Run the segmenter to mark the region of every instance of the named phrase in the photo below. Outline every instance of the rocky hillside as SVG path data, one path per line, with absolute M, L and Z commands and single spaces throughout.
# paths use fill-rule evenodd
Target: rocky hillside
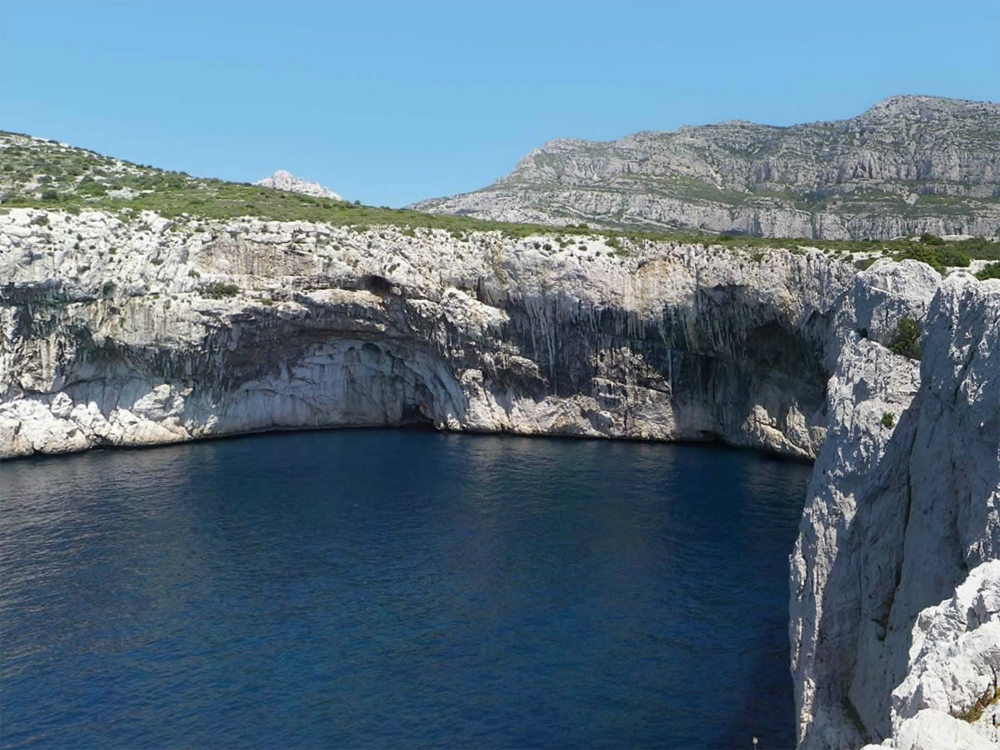
M 736 121 L 669 132 L 641 132 L 607 144 L 567 139 L 554 140 L 527 155 L 508 176 L 481 190 L 453 197 L 429 200 L 414 205 L 418 210 L 475 216 L 488 219 L 564 225 L 584 222 L 592 226 L 623 228 L 683 228 L 714 232 L 735 232 L 768 237 L 799 237 L 817 239 L 886 239 L 923 233 L 992 236 L 1000 234 L 1000 104 L 915 96 L 890 97 L 854 119 L 778 127 Z

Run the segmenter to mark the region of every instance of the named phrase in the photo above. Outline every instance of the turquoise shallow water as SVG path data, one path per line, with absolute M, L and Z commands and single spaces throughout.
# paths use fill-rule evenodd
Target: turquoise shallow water
M 756 734 L 762 749 L 794 746 L 787 638 L 787 568 L 810 466 L 706 446 L 472 436 L 392 431 L 334 431 L 286 434 L 7 463 L 0 466 L 0 685 L 0 735 L 4 748 L 364 748 L 387 747 L 544 748 L 749 748 Z

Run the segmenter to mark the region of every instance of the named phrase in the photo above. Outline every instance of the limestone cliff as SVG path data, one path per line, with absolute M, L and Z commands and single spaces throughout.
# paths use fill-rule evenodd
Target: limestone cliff
M 1000 282 L 979 282 L 962 272 L 948 277 L 935 294 L 909 275 L 896 293 L 886 296 L 886 311 L 927 308 L 920 369 L 848 327 L 837 328 L 844 344 L 828 388 L 829 436 L 817 459 L 791 567 L 791 639 L 801 748 L 849 748 L 885 739 L 894 747 L 948 747 L 946 737 L 971 748 L 968 728 L 939 721 L 921 709 L 973 720 L 976 702 L 988 703 L 996 696 L 1000 651 L 994 626 L 1000 589 L 994 562 L 988 572 L 981 567 L 1000 556 Z M 858 314 L 870 303 L 861 282 L 853 291 Z M 973 600 L 975 591 L 984 599 L 976 610 L 946 602 Z M 987 739 L 996 732 L 981 719 L 971 724 Z M 894 424 L 882 418 L 887 412 L 898 417 Z
M 299 179 L 286 170 L 277 170 L 269 177 L 256 181 L 254 185 L 307 195 L 315 197 L 339 201 L 342 196 L 317 183 Z
M 845 120 L 778 127 L 736 121 L 664 132 L 640 132 L 606 144 L 565 138 L 554 140 L 526 155 L 510 174 L 482 190 L 415 203 L 419 210 L 500 220 L 555 224 L 579 223 L 616 228 L 677 228 L 778 237 L 826 239 L 886 239 L 923 233 L 995 236 L 1000 230 L 1000 105 L 923 96 L 896 96 L 881 102 L 859 116 Z
M 599 236 L 574 238 L 570 245 L 551 236 L 512 239 L 495 232 L 454 237 L 443 231 L 385 228 L 363 231 L 299 222 L 165 220 L 149 213 L 129 224 L 103 212 L 78 214 L 15 209 L 0 218 L 3 337 L 0 341 L 0 456 L 66 452 L 104 445 L 142 445 L 269 429 L 424 422 L 455 430 L 660 439 L 715 439 L 801 457 L 813 457 L 824 439 L 825 350 L 829 321 L 856 270 L 817 253 L 749 252 L 711 247 L 648 243 L 611 247 Z

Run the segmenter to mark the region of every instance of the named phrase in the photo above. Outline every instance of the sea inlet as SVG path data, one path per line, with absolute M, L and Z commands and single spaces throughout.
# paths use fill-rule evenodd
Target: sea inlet
M 721 447 L 369 430 L 346 430 L 265 435 L 139 450 L 104 450 L 73 456 L 13 461 L 0 466 L 0 728 L 5 748 L 107 748 L 747 748 L 757 735 L 762 750 L 795 746 L 787 632 L 788 556 L 794 541 L 811 466 Z

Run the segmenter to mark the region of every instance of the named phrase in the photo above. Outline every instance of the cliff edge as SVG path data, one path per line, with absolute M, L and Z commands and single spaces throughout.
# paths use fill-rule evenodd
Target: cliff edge
M 16 208 L 0 218 L 0 457 L 67 452 L 107 445 L 145 445 L 264 430 L 340 426 L 391 426 L 421 422 L 452 430 L 675 440 L 717 440 L 809 459 L 822 445 L 825 433 L 826 344 L 830 322 L 857 269 L 813 251 L 751 251 L 720 247 L 555 234 L 513 238 L 498 232 L 449 233 L 441 230 L 381 227 L 362 230 L 305 222 L 169 220 L 148 212 L 127 222 L 103 211 L 66 212 Z
M 830 386 L 828 438 L 818 456 L 792 561 L 791 606 L 792 660 L 801 748 L 849 748 L 884 739 L 892 747 L 985 747 L 998 740 L 995 723 L 1000 650 L 996 627 L 1000 587 L 996 560 L 1000 551 L 1000 281 L 979 282 L 965 273 L 948 276 L 929 302 L 920 368 L 848 329 Z M 893 425 L 885 413 L 898 415 Z

